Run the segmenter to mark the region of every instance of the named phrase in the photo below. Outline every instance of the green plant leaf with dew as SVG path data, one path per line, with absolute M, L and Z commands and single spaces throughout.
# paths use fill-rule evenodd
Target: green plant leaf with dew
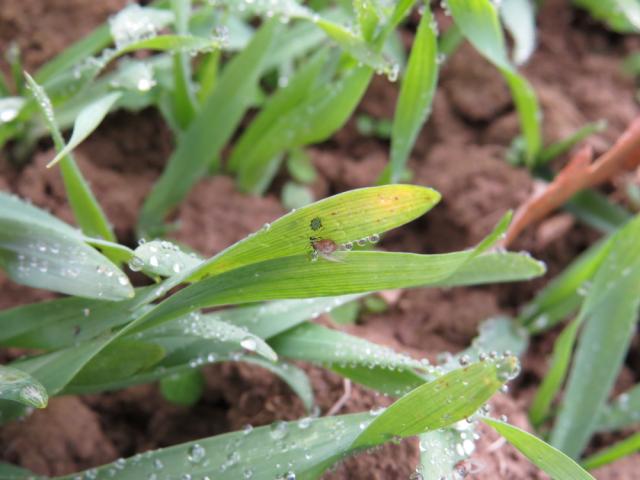
M 562 404 L 551 435 L 551 443 L 573 457 L 579 456 L 597 427 L 598 413 L 603 407 L 621 366 L 630 341 L 635 330 L 640 300 L 636 293 L 640 288 L 640 251 L 635 247 L 640 241 L 640 217 L 636 217 L 615 235 L 608 254 L 595 276 L 584 303 L 579 317 L 583 324 Z
M 462 33 L 483 56 L 497 67 L 504 77 L 511 91 L 518 114 L 526 146 L 526 157 L 528 166 L 534 166 L 542 145 L 541 133 L 539 124 L 541 115 L 537 99 L 532 88 L 523 76 L 519 74 L 509 61 L 507 54 L 504 38 L 496 8 L 490 0 L 445 0 L 447 5 L 456 24 Z

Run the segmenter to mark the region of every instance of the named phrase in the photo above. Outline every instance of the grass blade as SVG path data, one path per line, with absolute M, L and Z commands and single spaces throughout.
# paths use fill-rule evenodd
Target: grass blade
M 114 92 L 105 96 L 86 106 L 80 113 L 76 119 L 72 135 L 68 142 L 47 165 L 48 169 L 53 166 L 66 156 L 90 135 L 102 121 L 116 101 L 121 97 L 121 92 Z
M 246 153 L 242 156 L 234 151 L 230 160 L 239 166 L 238 182 L 242 190 L 253 193 L 264 193 L 275 173 L 273 160 L 286 150 L 325 140 L 345 123 L 361 99 L 372 77 L 372 70 L 368 67 L 356 67 L 348 71 L 334 81 L 321 84 L 315 88 L 309 89 L 310 82 L 303 91 L 282 90 L 282 95 L 274 99 L 274 109 L 264 109 L 264 115 L 254 131 L 250 128 L 247 132 L 248 138 L 238 147 L 244 147 Z M 288 98 L 286 102 L 281 99 L 291 92 L 307 94 L 299 100 Z M 249 138 L 258 136 L 256 143 L 250 143 Z M 274 123 L 266 123 L 267 118 L 275 119 Z M 269 128 L 262 128 L 266 124 Z
M 525 78 L 519 75 L 509 61 L 506 50 L 504 38 L 496 9 L 490 0 L 446 0 L 454 20 L 464 35 L 481 54 L 495 65 L 503 75 L 511 90 L 525 140 L 528 165 L 533 166 L 542 144 L 539 122 L 540 111 L 535 94 Z
M 507 423 L 484 417 L 482 421 L 492 427 L 513 445 L 533 463 L 549 475 L 555 480 L 596 480 L 592 476 L 561 451 L 549 445 L 535 436 Z
M 256 162 L 251 160 L 251 156 L 257 155 L 256 151 L 263 147 L 258 147 L 259 142 L 264 142 L 270 139 L 271 134 L 281 137 L 285 137 L 278 126 L 279 118 L 288 114 L 304 101 L 313 90 L 321 85 L 326 73 L 322 70 L 326 69 L 328 51 L 323 49 L 299 68 L 287 86 L 275 92 L 266 103 L 258 115 L 238 140 L 229 158 L 228 167 L 232 172 L 237 172 L 245 164 L 250 164 Z M 281 146 L 269 149 L 268 160 L 280 151 L 285 149 L 288 141 L 280 139 Z M 244 159 L 249 155 L 249 160 Z M 287 125 L 289 129 L 293 125 Z
M 338 459 L 361 447 L 380 444 L 393 434 L 409 435 L 412 430 L 428 431 L 450 424 L 464 411 L 475 411 L 506 379 L 503 374 L 510 375 L 518 361 L 510 357 L 495 364 L 486 362 L 447 374 L 439 380 L 423 386 L 412 392 L 382 413 L 370 413 L 315 419 L 307 418 L 294 422 L 278 422 L 270 426 L 255 428 L 245 432 L 236 432 L 187 443 L 151 452 L 141 458 L 118 461 L 118 478 L 122 480 L 145 478 L 153 474 L 179 479 L 184 474 L 198 477 L 208 475 L 220 480 L 237 479 L 244 475 L 259 480 L 273 479 L 289 474 L 301 478 L 313 478 Z M 455 384 L 454 388 L 466 381 L 468 385 L 450 405 L 441 387 L 444 381 Z M 109 470 L 115 468 L 112 464 L 98 468 L 95 473 L 95 479 L 108 478 Z M 415 421 L 409 429 L 405 425 L 407 409 L 412 406 Z M 230 444 L 237 445 L 231 456 L 224 447 Z M 282 441 L 288 444 L 290 448 L 279 448 Z M 264 445 L 273 445 L 266 455 Z M 72 475 L 58 479 L 71 479 Z M 364 431 L 360 428 L 369 424 Z
M 596 274 L 580 314 L 584 319 L 584 328 L 580 337 L 562 405 L 551 435 L 551 443 L 573 457 L 577 457 L 585 447 L 597 425 L 598 413 L 602 408 L 621 366 L 636 323 L 640 301 L 637 293 L 640 289 L 640 251 L 635 247 L 640 241 L 640 217 L 636 217 L 615 235 L 609 254 Z
M 344 370 L 340 373 L 346 373 L 351 369 L 409 370 L 413 368 L 424 368 L 423 364 L 406 355 L 398 353 L 391 349 L 339 331 L 330 329 L 313 323 L 305 323 L 269 340 L 270 344 L 278 354 L 291 359 L 306 361 L 330 367 L 336 365 Z M 378 382 L 367 382 L 374 385 Z
M 221 342 L 232 344 L 249 351 L 254 352 L 273 362 L 277 360 L 278 356 L 271 347 L 261 338 L 249 332 L 230 323 L 224 322 L 216 319 L 215 315 L 201 315 L 198 314 L 189 316 L 183 323 L 185 334 Z
M 279 30 L 278 22 L 274 20 L 266 23 L 253 38 L 249 46 L 230 62 L 222 74 L 213 92 L 202 107 L 201 111 L 179 140 L 177 148 L 172 155 L 162 176 L 145 201 L 140 217 L 139 232 L 146 234 L 157 230 L 166 214 L 182 200 L 192 186 L 211 166 L 211 162 L 215 159 L 234 131 L 248 107 L 262 70 L 261 64 L 267 56 Z
M 561 388 L 566 376 L 569 366 L 579 328 L 581 321 L 578 318 L 569 324 L 562 332 L 555 342 L 552 355 L 552 363 L 536 393 L 529 412 L 529 416 L 531 423 L 535 426 L 539 426 L 548 418 L 553 400 Z
M 10 277 L 17 282 L 26 285 L 79 296 L 109 300 L 121 300 L 133 296 L 133 289 L 127 277 L 110 261 L 85 243 L 80 233 L 47 213 L 6 194 L 0 193 L 0 264 Z
M 17 307 L 0 312 L 0 346 L 47 350 L 66 348 L 92 339 L 112 328 L 125 324 L 133 318 L 133 312 L 140 302 L 140 296 L 144 289 L 135 298 L 118 302 L 73 297 L 53 300 Z
M 606 257 L 611 246 L 611 242 L 606 240 L 591 247 L 576 259 L 559 275 L 550 282 L 544 289 L 539 292 L 531 303 L 526 307 L 518 318 L 519 322 L 526 326 L 533 334 L 552 327 L 578 309 L 583 300 L 581 293 L 591 279 Z
M 71 155 L 66 155 L 59 164 L 69 202 L 71 206 L 76 220 L 86 235 L 105 239 L 114 242 L 115 237 L 108 220 L 90 189 L 89 186 Z M 32 92 L 48 126 L 57 150 L 62 151 L 65 147 L 65 143 L 56 123 L 51 102 L 43 88 L 34 81 L 29 74 L 25 73 L 27 83 Z
M 23 371 L 10 367 L 0 365 L 0 399 L 3 399 L 21 403 L 25 405 L 37 408 L 46 408 L 48 401 L 48 397 L 45 389 L 39 382 Z
M 487 361 L 475 363 L 467 367 L 452 371 L 433 381 L 417 388 L 397 401 L 374 420 L 358 437 L 353 444 L 353 448 L 360 448 L 372 446 L 388 441 L 394 436 L 405 437 L 415 435 L 442 428 L 472 415 L 508 380 L 516 376 L 519 371 L 519 363 L 516 357 L 508 357 L 494 362 Z
M 440 199 L 439 193 L 429 188 L 407 185 L 392 185 L 353 190 L 324 199 L 290 213 L 270 224 L 265 225 L 260 231 L 231 246 L 199 267 L 189 278 L 193 281 L 245 265 L 273 258 L 304 254 L 311 255 L 313 250 L 310 238 L 327 239 L 339 245 L 374 236 L 411 221 L 431 209 Z
M 597 468 L 613 462 L 621 458 L 640 451 L 640 431 L 623 440 L 613 445 L 586 458 L 582 463 L 583 467 L 589 470 Z
M 410 54 L 406 72 L 402 81 L 393 122 L 391 142 L 391 159 L 379 182 L 384 183 L 396 183 L 401 176 L 418 134 L 424 123 L 431 109 L 431 105 L 437 82 L 438 72 L 437 32 L 434 30 L 435 20 L 427 7 L 422 16 Z
M 175 86 L 172 97 L 175 116 L 179 124 L 183 129 L 189 124 L 196 114 L 196 102 L 195 95 L 191 81 L 191 67 L 189 57 L 185 52 L 179 52 L 174 54 L 173 59 L 173 74 Z M 171 0 L 172 10 L 175 16 L 175 28 L 177 33 L 181 35 L 187 35 L 189 18 L 191 13 L 191 0 Z
M 474 252 L 470 250 L 451 254 L 435 255 L 425 255 L 379 252 L 350 252 L 345 254 L 344 261 L 340 263 L 322 260 L 312 264 L 305 255 L 284 257 L 245 266 L 198 282 L 178 292 L 155 309 L 146 320 L 153 324 L 159 323 L 197 308 L 236 303 L 245 303 L 263 300 L 303 298 L 375 291 L 393 288 L 404 288 L 420 286 L 452 284 L 449 279 L 456 271 L 473 258 Z M 523 268 L 517 271 L 520 278 L 530 278 L 544 272 L 544 268 L 536 261 L 525 257 Z M 503 273 L 492 270 L 488 273 L 492 280 Z

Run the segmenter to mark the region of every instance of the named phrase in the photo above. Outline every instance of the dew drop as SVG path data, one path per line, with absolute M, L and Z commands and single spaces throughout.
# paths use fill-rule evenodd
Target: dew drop
M 196 443 L 192 445 L 189 449 L 188 454 L 188 460 L 192 463 L 197 464 L 201 462 L 205 458 L 206 454 L 206 450 L 201 445 Z
M 288 432 L 288 426 L 286 422 L 282 421 L 278 421 L 270 425 L 270 435 L 272 439 L 277 440 L 282 440 L 287 436 Z
M 255 338 L 249 336 L 244 338 L 243 338 L 240 343 L 241 346 L 245 349 L 251 351 L 256 351 L 257 347 L 257 343 L 255 339 Z
M 144 262 L 140 257 L 134 256 L 129 260 L 128 265 L 130 270 L 136 272 L 141 271 L 144 266 Z

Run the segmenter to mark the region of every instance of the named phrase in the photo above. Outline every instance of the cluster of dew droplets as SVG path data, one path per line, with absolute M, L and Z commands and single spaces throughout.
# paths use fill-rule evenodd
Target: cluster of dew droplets
M 258 349 L 258 339 L 248 331 L 246 327 L 242 326 L 238 326 L 221 321 L 220 317 L 212 314 L 204 315 L 198 312 L 191 312 L 188 317 L 180 320 L 184 334 L 214 340 L 221 342 L 237 342 L 245 351 L 254 352 Z M 193 361 L 193 366 L 196 367 L 205 363 L 211 363 L 217 360 L 215 354 L 211 354 L 205 358 L 199 358 Z M 239 360 L 241 354 L 237 353 L 230 357 L 231 361 L 235 359 Z
M 278 17 L 282 23 L 289 23 L 290 20 L 296 18 L 313 18 L 313 12 L 309 9 L 301 5 L 294 0 L 209 0 L 210 5 L 217 7 L 222 7 L 227 8 L 236 13 L 254 15 L 269 18 Z
M 35 273 L 42 274 L 47 274 L 67 280 L 72 281 L 80 276 L 80 273 L 92 265 L 97 275 L 97 281 L 96 285 L 99 297 L 104 296 L 104 288 L 115 279 L 120 286 L 125 287 L 130 285 L 129 280 L 119 269 L 108 263 L 98 263 L 99 259 L 97 257 L 93 259 L 88 256 L 91 251 L 88 247 L 62 244 L 54 240 L 41 240 L 27 242 L 26 248 L 16 255 L 17 265 L 16 273 L 18 277 L 29 278 Z
M 137 4 L 130 4 L 111 18 L 109 21 L 111 34 L 117 49 L 122 49 L 135 42 L 155 37 L 157 33 L 156 26 L 146 9 Z

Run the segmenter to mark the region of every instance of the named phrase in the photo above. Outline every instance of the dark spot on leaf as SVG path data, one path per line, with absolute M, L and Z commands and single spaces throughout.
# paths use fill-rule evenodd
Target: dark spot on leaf
M 316 231 L 322 228 L 322 223 L 320 218 L 318 217 L 316 217 L 312 219 L 310 223 L 310 228 L 314 231 Z

